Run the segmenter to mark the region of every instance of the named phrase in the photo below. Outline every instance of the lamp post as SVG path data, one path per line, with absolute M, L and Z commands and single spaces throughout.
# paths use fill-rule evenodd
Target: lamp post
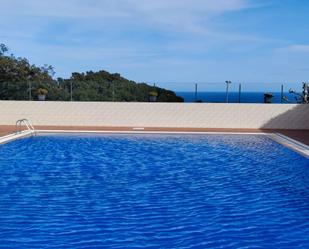
M 233 82 L 229 81 L 225 81 L 226 85 L 226 103 L 228 103 L 228 99 L 229 89 L 229 85 Z

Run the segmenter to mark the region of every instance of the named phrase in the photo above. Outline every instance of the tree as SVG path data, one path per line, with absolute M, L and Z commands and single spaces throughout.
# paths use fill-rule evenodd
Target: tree
M 0 56 L 3 56 L 7 51 L 8 53 L 8 49 L 6 45 L 1 43 L 0 46 Z
M 30 90 L 35 99 L 37 96 L 37 89 L 42 88 L 48 90 L 47 100 L 62 100 L 66 101 L 70 100 L 71 90 L 71 84 L 73 87 L 73 99 L 77 101 L 142 101 L 146 102 L 149 101 L 149 92 L 153 91 L 158 92 L 157 101 L 164 102 L 183 102 L 182 98 L 177 96 L 174 92 L 161 88 L 150 86 L 145 83 L 137 83 L 124 78 L 118 73 L 112 74 L 103 70 L 97 72 L 89 71 L 85 73 L 73 72 L 69 79 L 58 78 L 57 80 L 53 79 L 54 73 L 53 67 L 49 65 L 45 65 L 41 67 L 32 64 L 25 58 L 15 57 L 14 55 L 6 56 L 8 49 L 4 44 L 0 44 L 0 99 L 9 99 L 24 100 L 28 99 L 29 91 Z M 30 82 L 32 87 L 29 90 Z

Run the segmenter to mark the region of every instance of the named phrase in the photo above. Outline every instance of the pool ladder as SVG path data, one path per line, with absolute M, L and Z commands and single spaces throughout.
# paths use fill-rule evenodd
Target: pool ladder
M 27 129 L 32 135 L 36 135 L 36 132 L 33 126 L 29 120 L 27 119 L 19 119 L 21 120 L 17 120 L 15 126 L 15 133 L 17 134 L 22 132 L 22 125 L 24 124 L 27 128 Z

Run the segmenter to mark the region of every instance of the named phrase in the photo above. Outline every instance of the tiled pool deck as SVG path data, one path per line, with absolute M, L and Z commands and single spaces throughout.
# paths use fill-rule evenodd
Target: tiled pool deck
M 309 146 L 309 130 L 274 130 L 266 129 L 268 130 L 260 129 L 227 129 L 205 128 L 143 128 L 142 131 L 150 131 L 179 132 L 223 132 L 242 133 L 246 132 L 253 133 L 280 133 L 296 140 Z M 74 130 L 87 131 L 91 130 L 92 131 L 132 131 L 134 127 L 101 127 L 95 126 L 97 127 L 91 126 L 35 126 L 35 129 L 40 130 L 66 130 L 70 131 Z M 4 136 L 13 133 L 15 130 L 15 126 L 0 126 L 0 136 Z

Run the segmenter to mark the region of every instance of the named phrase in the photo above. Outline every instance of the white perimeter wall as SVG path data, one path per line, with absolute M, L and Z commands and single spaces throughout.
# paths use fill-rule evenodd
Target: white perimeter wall
M 309 105 L 271 104 L 218 104 L 196 103 L 138 103 L 86 102 L 54 102 L 22 101 L 0 101 L 0 125 L 14 125 L 17 119 L 28 118 L 35 125 L 87 126 L 139 127 L 168 127 L 199 128 L 263 128 L 286 129 L 309 129 Z

